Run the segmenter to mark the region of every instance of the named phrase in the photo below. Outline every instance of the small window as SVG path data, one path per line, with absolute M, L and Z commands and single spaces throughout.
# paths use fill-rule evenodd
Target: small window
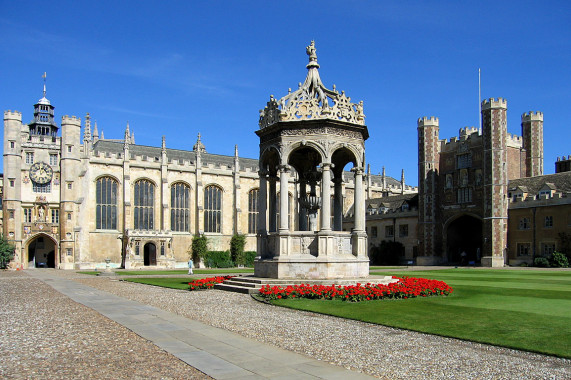
M 26 164 L 33 164 L 34 162 L 34 153 L 32 152 L 26 152 L 26 160 L 25 158 Z
M 529 256 L 530 254 L 530 243 L 517 243 L 517 256 Z
M 51 182 L 49 182 L 45 184 L 38 184 L 32 181 L 32 185 L 33 189 L 32 189 L 34 193 L 50 193 L 51 191 Z
M 50 165 L 55 166 L 59 165 L 58 164 L 58 155 L 56 154 L 50 154 Z
M 140 243 L 141 242 L 137 241 L 135 243 L 135 255 L 139 256 L 140 254 Z
M 15 185 L 15 181 L 13 180 L 8 181 L 10 182 L 10 187 L 14 187 Z
M 550 257 L 553 253 L 555 250 L 555 243 L 542 243 L 541 246 L 541 252 L 542 256 Z
M 73 255 L 73 251 L 72 248 L 66 248 L 66 252 L 67 256 L 71 256 Z
M 14 219 L 14 212 L 12 209 L 9 213 L 9 217 L 10 219 Z
M 68 152 L 71 153 L 72 151 L 72 146 L 68 146 Z
M 10 148 L 13 148 L 11 149 L 15 148 L 15 142 L 14 141 L 10 141 Z
M 553 216 L 547 216 L 545 217 L 544 226 L 546 228 L 552 228 L 553 226 Z
M 377 238 L 378 234 L 378 228 L 376 226 L 372 226 L 374 227 L 371 227 L 371 237 L 373 238 Z
M 31 223 L 32 221 L 32 209 L 30 208 L 25 208 L 24 211 L 24 223 Z
M 67 214 L 67 220 L 71 220 L 72 218 L 72 213 L 71 212 Z
M 399 237 L 407 237 L 408 235 L 408 224 L 404 224 L 406 225 L 399 225 Z
M 56 224 L 59 223 L 59 210 L 55 209 L 52 209 L 51 212 L 51 222 L 52 224 Z
M 161 242 L 160 250 L 160 254 L 161 256 L 165 256 L 165 242 Z
M 68 182 L 67 185 L 68 190 L 71 190 L 72 188 L 72 182 Z
M 521 218 L 519 222 L 519 229 L 521 230 L 525 230 L 530 228 L 530 222 L 528 218 Z
M 385 226 L 385 237 L 393 237 L 394 235 L 394 226 L 390 225 L 391 226 Z

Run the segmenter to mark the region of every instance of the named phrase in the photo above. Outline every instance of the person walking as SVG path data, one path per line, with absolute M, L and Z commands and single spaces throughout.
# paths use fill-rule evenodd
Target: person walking
M 193 266 L 194 266 L 192 258 L 190 258 L 188 262 L 188 267 L 189 269 L 188 274 L 191 275 L 193 274 Z

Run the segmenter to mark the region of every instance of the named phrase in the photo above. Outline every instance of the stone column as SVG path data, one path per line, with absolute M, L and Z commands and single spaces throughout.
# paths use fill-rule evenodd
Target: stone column
M 307 180 L 301 178 L 300 183 L 300 189 L 299 198 L 300 202 L 297 202 L 300 204 L 299 209 L 299 230 L 302 231 L 306 231 L 308 230 L 307 221 L 307 209 L 301 206 L 301 201 L 302 201 L 306 198 L 307 194 Z
M 354 231 L 365 231 L 365 204 L 363 184 L 363 168 L 353 168 L 355 185 L 354 190 Z
M 260 183 L 258 199 L 258 223 L 257 230 L 258 234 L 266 235 L 267 231 L 266 223 L 267 215 L 267 172 L 261 169 L 259 172 Z
M 280 165 L 279 169 L 280 173 L 280 214 L 279 229 L 281 232 L 289 230 L 289 224 L 288 222 L 289 216 L 288 197 L 289 199 L 288 186 L 289 175 L 288 173 L 289 169 L 288 165 Z
M 331 231 L 331 196 L 330 192 L 331 188 L 331 163 L 322 163 L 321 167 L 322 167 L 321 194 L 322 201 L 321 216 L 321 231 Z
M 269 221 L 269 232 L 277 232 L 276 223 L 276 185 L 277 177 L 269 175 L 268 179 L 269 185 L 269 205 L 268 209 Z
M 343 206 L 342 185 L 343 181 L 341 177 L 334 179 L 334 231 L 342 231 Z

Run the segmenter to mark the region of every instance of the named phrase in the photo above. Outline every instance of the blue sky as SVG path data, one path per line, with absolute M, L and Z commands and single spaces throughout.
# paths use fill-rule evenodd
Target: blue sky
M 258 114 L 272 94 L 279 98 L 305 79 L 307 58 L 304 47 L 314 38 L 323 84 L 345 91 L 356 102 L 362 99 L 370 136 L 367 142 L 367 160 L 376 175 L 385 166 L 388 175 L 398 178 L 404 168 L 407 184 L 417 184 L 417 143 L 416 120 L 423 115 L 440 117 L 440 138 L 457 137 L 459 128 L 478 125 L 478 67 L 482 70 L 482 98 L 501 97 L 508 99 L 508 132 L 521 135 L 520 114 L 529 111 L 544 111 L 544 173 L 553 173 L 556 157 L 571 154 L 571 129 L 569 125 L 571 98 L 571 3 L 567 1 L 534 2 L 382 1 L 172 1 L 20 2 L 0 0 L 0 108 L 22 111 L 25 123 L 33 118 L 33 105 L 42 95 L 42 73 L 47 72 L 47 96 L 54 105 L 58 124 L 63 114 L 83 117 L 89 112 L 107 138 L 122 138 L 128 121 L 138 144 L 160 146 L 162 134 L 166 136 L 167 147 L 191 150 L 199 131 L 209 153 L 232 155 L 238 143 L 240 156 L 258 158 Z

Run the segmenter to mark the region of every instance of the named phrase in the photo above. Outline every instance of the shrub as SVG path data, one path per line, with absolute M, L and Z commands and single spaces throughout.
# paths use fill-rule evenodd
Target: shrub
M 569 263 L 566 255 L 560 252 L 554 252 L 551 259 L 551 266 L 561 268 L 567 268 L 569 265 Z
M 247 251 L 245 252 L 244 252 L 245 266 L 248 267 L 253 267 L 255 258 L 257 256 L 257 252 L 255 251 Z
M 539 267 L 550 267 L 548 259 L 544 257 L 536 257 L 534 260 L 534 266 Z
M 230 252 L 232 261 L 237 265 L 245 265 L 244 248 L 246 242 L 245 239 L 245 235 L 240 234 L 236 234 L 232 236 L 230 243 Z
M 192 253 L 192 258 L 196 265 L 198 263 L 201 261 L 205 262 L 207 251 L 207 237 L 203 235 L 195 235 L 193 238 L 191 247 Z
M 0 235 L 0 269 L 5 269 L 13 258 L 14 256 L 15 246 L 9 243 L 3 235 Z
M 235 266 L 230 257 L 230 251 L 208 251 L 204 261 L 207 267 L 214 268 L 227 268 Z

